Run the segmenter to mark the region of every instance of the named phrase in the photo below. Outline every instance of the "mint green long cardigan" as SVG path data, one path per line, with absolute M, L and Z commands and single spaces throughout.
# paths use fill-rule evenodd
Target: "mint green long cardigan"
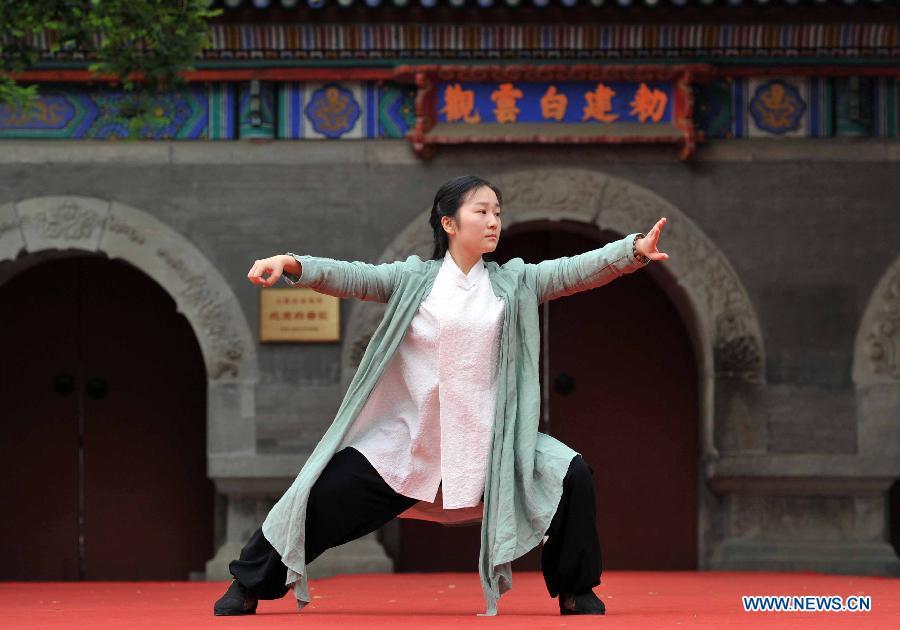
M 496 615 L 498 598 L 512 587 L 511 562 L 534 548 L 543 538 L 561 499 L 563 478 L 576 451 L 552 437 L 538 431 L 540 403 L 539 361 L 540 341 L 538 304 L 600 286 L 646 265 L 633 256 L 632 241 L 643 234 L 637 232 L 588 252 L 530 264 L 517 257 L 501 265 L 487 260 L 485 264 L 494 293 L 505 301 L 492 444 L 487 463 L 479 561 L 479 572 L 486 603 L 485 617 Z M 300 276 L 284 272 L 283 277 L 291 286 L 308 287 L 323 294 L 387 303 L 386 311 L 369 343 L 335 417 L 292 483 L 268 514 L 262 526 L 263 533 L 282 558 L 288 570 L 286 584 L 293 584 L 299 610 L 310 602 L 305 562 L 305 521 L 308 496 L 322 470 L 341 445 L 345 435 L 392 358 L 421 302 L 428 294 L 443 261 L 422 259 L 414 254 L 402 261 L 377 264 L 292 254 L 302 266 Z

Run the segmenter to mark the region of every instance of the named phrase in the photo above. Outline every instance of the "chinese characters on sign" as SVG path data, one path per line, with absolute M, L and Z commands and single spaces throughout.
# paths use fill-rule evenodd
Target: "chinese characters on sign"
M 339 301 L 337 297 L 321 294 L 307 288 L 265 288 L 260 290 L 260 342 L 273 341 L 339 341 Z
M 527 145 L 565 144 L 576 145 L 666 143 L 679 145 L 678 158 L 684 161 L 694 154 L 697 142 L 703 138 L 694 125 L 694 84 L 712 81 L 717 74 L 709 64 L 490 64 L 484 65 L 416 64 L 394 66 L 394 81 L 416 85 L 416 116 L 414 126 L 406 136 L 418 156 L 430 160 L 438 146 L 484 143 Z
M 619 123 L 671 123 L 673 119 L 672 104 L 672 83 L 645 81 L 634 82 L 614 81 L 570 82 L 478 82 L 453 81 L 437 83 L 438 122 L 476 125 L 485 123 L 554 122 L 606 124 Z

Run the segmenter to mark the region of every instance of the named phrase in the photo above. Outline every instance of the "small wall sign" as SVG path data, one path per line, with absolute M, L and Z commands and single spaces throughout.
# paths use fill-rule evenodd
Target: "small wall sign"
M 340 340 L 340 301 L 337 297 L 322 294 L 308 288 L 261 288 L 260 293 L 260 342 L 334 342 Z

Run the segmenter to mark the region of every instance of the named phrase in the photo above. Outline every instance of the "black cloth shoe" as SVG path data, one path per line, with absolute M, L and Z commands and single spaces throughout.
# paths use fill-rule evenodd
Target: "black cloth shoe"
M 588 590 L 579 594 L 559 593 L 559 606 L 561 615 L 586 614 L 605 614 L 605 606 L 602 600 L 596 596 L 592 590 Z
M 257 597 L 248 589 L 234 579 L 227 590 L 220 599 L 215 602 L 214 609 L 214 615 L 219 616 L 225 616 L 255 614 L 258 603 Z

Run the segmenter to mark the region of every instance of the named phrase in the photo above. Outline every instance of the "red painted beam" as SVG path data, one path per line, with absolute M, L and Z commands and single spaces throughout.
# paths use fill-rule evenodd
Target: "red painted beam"
M 187 71 L 182 74 L 188 82 L 230 81 L 247 81 L 254 79 L 269 81 L 374 80 L 391 80 L 403 64 L 396 67 L 382 68 L 318 68 L 314 67 L 209 69 Z M 880 66 L 855 65 L 845 66 L 825 66 L 796 64 L 788 66 L 721 66 L 712 68 L 711 73 L 718 77 L 789 75 L 816 76 L 900 76 L 900 65 Z M 19 73 L 9 73 L 14 80 L 28 82 L 84 82 L 99 81 L 116 82 L 113 75 L 95 75 L 85 69 L 47 69 L 43 70 L 31 70 Z M 634 64 L 632 69 L 639 72 L 643 64 Z M 421 71 L 422 67 L 406 66 Z M 458 67 L 457 63 L 445 65 Z
M 393 68 L 295 68 L 223 69 L 212 69 L 185 71 L 182 76 L 190 82 L 237 81 L 248 81 L 252 79 L 267 81 L 312 81 L 335 80 L 379 80 L 390 79 L 393 74 Z M 36 82 L 88 82 L 95 81 L 116 82 L 116 76 L 95 74 L 85 69 L 48 69 L 44 70 L 31 70 L 19 73 L 9 73 L 15 81 Z M 142 74 L 134 74 L 134 78 L 140 78 Z

